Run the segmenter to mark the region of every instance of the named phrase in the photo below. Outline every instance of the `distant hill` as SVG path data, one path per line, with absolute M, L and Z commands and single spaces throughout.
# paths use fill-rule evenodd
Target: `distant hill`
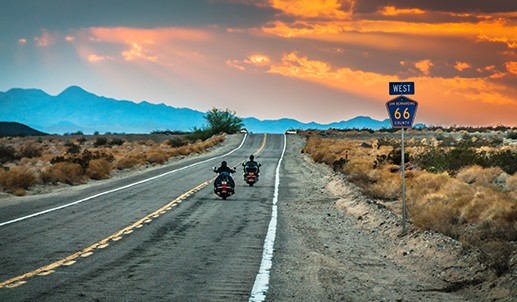
M 47 135 L 47 134 L 29 127 L 26 125 L 15 122 L 0 122 L 0 136 L 40 136 Z
M 56 96 L 52 96 L 39 89 L 12 89 L 6 92 L 0 92 L 0 120 L 21 123 L 48 133 L 63 133 L 80 131 L 87 134 L 96 132 L 103 133 L 147 133 L 166 130 L 179 131 L 189 131 L 196 127 L 202 127 L 205 123 L 204 117 L 205 113 L 187 108 L 177 108 L 161 104 L 152 104 L 145 101 L 138 103 L 125 100 L 117 100 L 96 95 L 76 86 L 71 86 Z M 323 129 L 334 128 L 338 129 L 363 128 L 378 129 L 391 126 L 389 120 L 380 121 L 374 120 L 369 117 L 357 117 L 347 121 L 343 121 L 329 124 L 305 123 L 292 119 L 266 120 L 260 120 L 254 117 L 243 118 L 244 125 L 249 131 L 258 132 L 282 133 L 289 129 Z

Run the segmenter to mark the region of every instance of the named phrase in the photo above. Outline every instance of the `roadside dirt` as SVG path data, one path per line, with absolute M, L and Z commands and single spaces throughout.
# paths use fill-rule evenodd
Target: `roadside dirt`
M 386 209 L 383 205 L 365 197 L 341 175 L 335 173 L 326 165 L 314 163 L 310 158 L 300 153 L 305 140 L 298 136 L 289 136 L 286 154 L 283 164 L 279 204 L 279 227 L 276 240 L 268 301 L 517 301 L 517 274 L 516 270 L 500 278 L 490 275 L 484 266 L 480 264 L 475 251 L 466 252 L 458 242 L 440 234 L 416 229 L 409 226 L 408 234 L 402 236 L 401 218 Z

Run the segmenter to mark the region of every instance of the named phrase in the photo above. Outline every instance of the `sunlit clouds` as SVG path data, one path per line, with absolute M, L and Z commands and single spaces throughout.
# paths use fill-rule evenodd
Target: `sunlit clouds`
M 439 112 L 439 108 L 447 104 L 447 110 L 458 109 L 457 116 L 461 116 L 465 113 L 473 114 L 470 109 L 465 111 L 465 106 L 472 106 L 485 109 L 487 105 L 494 105 L 498 106 L 488 108 L 495 113 L 504 108 L 510 112 L 500 112 L 501 117 L 509 118 L 511 112 L 515 113 L 517 109 L 517 101 L 514 96 L 517 91 L 517 87 L 507 88 L 503 85 L 491 82 L 489 78 L 466 78 L 456 77 L 448 79 L 441 77 L 431 77 L 427 76 L 432 63 L 428 60 L 424 60 L 418 63 L 419 67 L 426 76 L 402 79 L 393 76 L 361 71 L 343 67 L 334 67 L 325 62 L 310 59 L 306 57 L 300 57 L 295 53 L 290 53 L 283 57 L 281 65 L 271 66 L 269 72 L 314 82 L 333 88 L 360 95 L 372 99 L 376 99 L 380 103 L 387 101 L 387 83 L 391 81 L 399 81 L 404 80 L 416 82 L 418 99 L 428 108 L 424 111 Z M 443 117 L 436 120 L 444 122 L 448 119 Z M 498 117 L 490 116 L 491 120 L 496 121 Z M 475 115 L 476 119 L 484 115 Z M 516 65 L 510 64 L 514 69 Z M 454 102 L 449 104 L 449 100 Z
M 506 66 L 507 71 L 514 76 L 517 76 L 517 61 L 512 61 L 514 62 L 506 62 L 505 66 Z
M 387 16 L 391 16 L 404 15 L 404 14 L 409 15 L 416 15 L 425 14 L 425 11 L 417 8 L 407 9 L 399 9 L 394 6 L 386 6 L 379 12 L 383 15 Z
M 107 60 L 111 60 L 114 58 L 107 56 L 100 56 L 95 54 L 91 54 L 87 56 L 87 59 L 88 61 L 93 63 L 102 61 Z
M 157 61 L 158 57 L 153 55 L 150 55 L 148 51 L 144 49 L 142 45 L 140 45 L 137 43 L 132 43 L 131 48 L 128 50 L 122 52 L 122 55 L 126 61 L 139 60 L 137 59 L 145 60 L 153 62 Z
M 344 1 L 334 0 L 302 0 L 298 1 L 284 0 L 271 0 L 271 6 L 282 11 L 287 14 L 300 17 L 309 18 L 339 19 L 344 19 L 350 16 L 355 0 Z
M 461 71 L 465 70 L 472 67 L 471 66 L 471 65 L 465 62 L 456 62 L 455 66 L 454 67 L 456 70 Z
M 419 70 L 425 75 L 429 75 L 430 74 L 430 70 L 433 65 L 433 64 L 430 59 L 429 61 L 427 58 L 427 60 L 423 60 L 415 63 L 415 67 Z
M 269 64 L 270 62 L 270 60 L 268 56 L 259 54 L 255 54 L 250 56 L 245 60 L 246 63 L 259 66 L 263 66 Z
M 314 121 L 328 123 L 361 115 L 368 115 L 377 119 L 386 119 L 384 103 L 388 100 L 388 82 L 393 81 L 414 81 L 417 89 L 413 98 L 420 102 L 418 122 L 430 124 L 464 124 L 475 125 L 502 124 L 517 125 L 517 9 L 497 0 L 490 4 L 478 7 L 470 2 L 410 1 L 352 0 L 210 0 L 193 6 L 189 15 L 183 16 L 182 7 L 175 7 L 179 12 L 172 17 L 176 10 L 152 11 L 153 20 L 144 20 L 134 16 L 145 15 L 146 3 L 136 5 L 139 11 L 119 22 L 116 18 L 102 22 L 89 18 L 81 23 L 72 23 L 58 28 L 39 24 L 31 31 L 18 32 L 2 45 L 11 44 L 16 55 L 2 54 L 3 62 L 26 63 L 26 74 L 21 74 L 22 67 L 15 66 L 10 69 L 20 73 L 19 80 L 34 79 L 34 84 L 24 84 L 40 88 L 30 66 L 40 64 L 43 73 L 59 67 L 88 83 L 91 91 L 116 98 L 141 99 L 204 110 L 215 107 L 229 107 L 245 116 L 254 116 L 262 119 L 288 117 L 307 122 Z M 61 85 L 83 85 L 71 75 Z

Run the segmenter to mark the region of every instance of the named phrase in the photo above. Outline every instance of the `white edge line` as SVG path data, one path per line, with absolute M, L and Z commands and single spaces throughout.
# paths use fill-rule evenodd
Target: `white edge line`
M 280 168 L 286 149 L 286 136 L 284 133 L 284 144 L 282 153 L 277 166 L 275 176 L 275 184 L 271 219 L 269 225 L 267 234 L 264 242 L 264 246 L 261 264 L 253 287 L 249 301 L 251 302 L 264 301 L 269 287 L 270 270 L 272 266 L 272 262 L 275 238 L 276 237 L 277 221 L 277 205 L 279 193 L 280 173 Z
M 165 176 L 179 171 L 199 165 L 215 159 L 224 157 L 229 155 L 240 149 L 243 145 L 247 137 L 247 132 L 245 135 L 239 146 L 235 149 L 225 154 L 207 159 L 196 163 L 191 164 L 187 166 L 163 173 L 153 177 L 149 178 L 133 183 L 117 188 L 99 193 L 70 203 L 49 209 L 18 218 L 8 221 L 0 223 L 0 227 L 14 223 L 45 214 L 81 203 L 101 196 L 122 190 Z

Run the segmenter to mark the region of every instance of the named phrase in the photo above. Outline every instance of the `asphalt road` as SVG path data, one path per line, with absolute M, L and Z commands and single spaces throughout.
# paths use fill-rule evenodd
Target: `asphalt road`
M 209 160 L 209 158 L 222 155 L 238 147 L 241 141 L 206 155 L 183 160 L 169 166 L 100 185 L 35 199 L 30 202 L 11 203 L 0 207 L 0 301 L 248 301 L 261 262 L 264 242 L 270 221 L 275 180 L 275 170 L 282 152 L 284 140 L 282 135 L 253 134 L 248 136 L 241 148 L 226 156 Z M 233 167 L 258 150 L 257 160 L 262 163 L 260 181 L 253 187 L 248 187 L 242 179 L 240 166 L 235 176 L 237 186 L 235 195 L 224 202 L 213 193 L 211 180 L 216 176 L 211 169 L 224 159 Z M 68 204 L 75 201 L 82 201 L 77 204 L 22 220 L 8 223 L 18 218 Z M 90 199 L 86 199 L 102 192 L 109 192 Z

